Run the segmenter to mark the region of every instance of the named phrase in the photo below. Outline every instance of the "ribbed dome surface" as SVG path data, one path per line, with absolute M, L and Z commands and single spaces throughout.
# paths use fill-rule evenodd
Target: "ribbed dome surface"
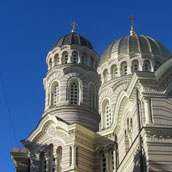
M 163 58 L 167 59 L 172 56 L 171 55 L 167 49 L 161 44 L 152 38 L 151 37 L 147 37 L 142 35 L 138 36 L 139 35 L 136 35 L 132 36 L 127 36 L 122 38 L 118 40 L 113 43 L 106 49 L 101 58 L 100 63 L 101 64 L 107 60 L 111 58 L 111 56 L 115 56 L 118 58 L 119 56 L 132 54 L 136 53 L 143 54 L 149 54 L 154 56 L 154 55 L 163 57 Z
M 63 37 L 60 38 L 54 45 L 52 49 L 54 49 L 56 47 L 61 47 L 65 45 L 76 45 L 85 46 L 91 49 L 93 49 L 93 47 L 89 41 L 80 35 L 74 32 L 73 32 L 69 34 L 68 34 Z

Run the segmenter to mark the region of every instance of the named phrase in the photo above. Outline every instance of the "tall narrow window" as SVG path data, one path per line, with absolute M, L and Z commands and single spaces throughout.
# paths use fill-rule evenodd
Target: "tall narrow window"
M 110 163 L 111 167 L 110 165 L 111 171 L 114 171 L 114 162 L 115 164 L 114 159 L 114 151 L 112 149 L 110 152 L 110 160 L 111 162 Z
M 54 82 L 52 85 L 52 89 L 51 87 L 52 92 L 51 96 L 52 96 L 51 102 L 52 106 L 57 106 L 57 105 L 59 101 L 59 86 L 58 82 Z
M 78 81 L 77 80 L 73 80 L 72 82 L 71 80 L 70 87 L 70 104 L 74 105 L 78 104 L 79 94 Z
M 107 172 L 106 163 L 106 159 L 104 151 L 101 155 L 101 172 Z
M 132 72 L 138 71 L 138 61 L 136 60 L 135 59 L 132 63 Z
M 68 62 L 68 53 L 66 52 L 65 51 L 62 55 L 62 62 L 63 64 L 67 64 Z
M 78 61 L 78 53 L 77 52 L 73 52 L 72 55 L 72 63 L 76 64 Z
M 127 75 L 128 74 L 127 63 L 125 62 L 124 61 L 121 65 L 121 69 L 122 75 Z
M 115 66 L 114 64 L 111 68 L 111 78 L 114 79 L 118 73 L 117 68 L 116 64 Z
M 81 63 L 82 65 L 87 64 L 87 54 L 85 53 L 83 53 L 81 57 Z
M 89 87 L 89 91 L 88 95 L 89 93 L 88 99 L 89 97 L 89 106 L 93 109 L 95 109 L 96 104 L 95 99 L 96 101 L 95 88 L 95 87 L 92 83 Z
M 57 53 L 54 57 L 54 66 L 58 64 L 59 62 L 59 55 Z
M 104 81 L 105 82 L 107 82 L 108 78 L 108 72 L 106 68 L 103 73 Z
M 147 71 L 145 72 L 151 71 L 151 69 L 149 60 L 145 60 L 144 63 L 144 71 Z
M 108 100 L 104 100 L 103 104 L 101 105 L 103 105 L 103 109 L 104 121 L 104 127 L 107 128 L 111 126 L 112 122 L 112 117 L 110 105 Z

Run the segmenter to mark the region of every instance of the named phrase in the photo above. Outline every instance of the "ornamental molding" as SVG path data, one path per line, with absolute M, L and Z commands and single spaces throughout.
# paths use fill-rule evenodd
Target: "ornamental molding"
M 47 131 L 50 126 L 55 126 L 60 128 L 64 131 L 68 132 L 68 125 L 65 123 L 61 121 L 58 121 L 56 117 L 52 115 L 48 114 L 44 116 L 40 121 L 36 129 L 31 133 L 27 139 L 22 141 L 23 144 L 26 145 L 30 144 L 31 143 L 39 143 L 46 138 L 50 137 L 51 136 L 47 134 Z
M 165 128 L 149 127 L 145 127 L 143 132 L 142 133 L 142 137 L 145 138 L 145 142 L 149 142 L 149 143 L 153 142 L 160 143 L 168 143 L 172 144 L 172 128 Z

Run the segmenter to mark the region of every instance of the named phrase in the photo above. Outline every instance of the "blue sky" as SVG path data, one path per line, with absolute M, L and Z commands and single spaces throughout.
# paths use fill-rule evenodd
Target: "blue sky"
M 46 55 L 58 38 L 72 31 L 71 26 L 72 21 L 76 21 L 78 25 L 75 31 L 90 40 L 98 54 L 101 55 L 110 44 L 121 37 L 129 35 L 130 27 L 130 22 L 127 17 L 132 14 L 137 18 L 135 22 L 135 28 L 137 35 L 141 34 L 152 37 L 166 46 L 172 54 L 172 20 L 171 22 L 172 12 L 171 8 L 172 4 L 170 0 L 159 1 L 155 0 L 146 0 L 142 1 L 134 0 L 125 0 L 121 1 L 115 0 L 86 0 L 88 1 L 80 0 L 34 0 L 25 1 L 21 0 L 0 0 L 0 71 L 3 77 L 9 105 L 15 129 L 18 145 L 22 147 L 20 140 L 25 139 L 36 126 L 39 121 L 44 110 L 44 101 L 45 99 L 43 85 L 43 80 L 47 71 L 47 66 L 45 61 Z M 10 172 L 14 171 L 14 166 L 10 156 L 10 151 L 16 146 L 11 127 L 4 95 L 1 80 L 0 82 L 0 115 L 1 119 L 0 132 L 1 143 L 0 141 L 1 153 L 0 159 L 2 172 Z

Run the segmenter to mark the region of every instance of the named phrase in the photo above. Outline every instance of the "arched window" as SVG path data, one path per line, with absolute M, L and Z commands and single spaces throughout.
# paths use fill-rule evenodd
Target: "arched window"
M 132 72 L 138 71 L 138 61 L 136 60 L 135 59 L 132 63 Z
M 161 64 L 159 63 L 161 62 L 155 61 L 154 70 L 155 71 L 159 68 Z
M 108 78 L 108 72 L 106 68 L 103 73 L 104 82 L 107 82 Z
M 115 66 L 114 64 L 111 68 L 111 78 L 114 79 L 118 73 L 117 68 L 116 64 Z
M 56 170 L 57 172 L 61 172 L 62 170 L 62 147 L 58 147 L 56 151 L 56 158 L 57 156 L 56 163 Z
M 63 64 L 67 64 L 68 62 L 68 53 L 66 52 L 65 51 L 62 55 L 62 62 Z
M 105 100 L 104 101 L 102 105 L 103 107 L 102 106 L 103 110 L 101 111 L 103 111 L 104 121 L 104 127 L 107 128 L 111 126 L 112 122 L 112 117 L 110 105 L 108 100 L 107 99 Z
M 39 158 L 40 156 L 40 172 L 46 172 L 47 170 L 47 163 L 45 157 L 45 153 L 43 152 L 41 152 Z
M 88 97 L 89 101 L 89 106 L 93 109 L 95 109 L 96 105 L 96 100 L 95 87 L 92 83 L 89 87 Z
M 114 160 L 114 155 L 115 157 L 114 152 L 113 150 L 110 150 L 110 167 L 111 171 L 114 171 L 114 162 L 115 164 Z
M 124 61 L 121 65 L 121 70 L 122 74 L 121 72 L 122 75 L 127 75 L 128 74 L 127 63 L 125 62 Z
M 147 71 L 151 71 L 150 62 L 149 60 L 145 60 L 144 63 L 144 71 L 149 72 Z
M 77 62 L 78 64 L 78 54 L 75 50 L 72 54 L 72 63 L 76 64 Z
M 81 57 L 81 63 L 82 65 L 87 64 L 87 56 L 84 52 Z
M 54 65 L 60 64 L 59 63 L 60 59 L 59 58 L 59 54 L 55 54 L 54 59 Z
M 101 172 L 107 172 L 107 167 L 105 153 L 103 151 L 101 154 Z
M 58 82 L 54 82 L 52 85 L 51 90 L 51 105 L 53 106 L 57 106 L 57 105 L 59 101 L 59 86 Z
M 75 105 L 78 104 L 79 100 L 79 85 L 77 80 L 72 80 L 70 83 L 70 91 L 69 89 L 70 95 L 70 103 L 71 105 Z
M 49 63 L 49 68 L 52 68 L 52 58 L 50 58 Z

